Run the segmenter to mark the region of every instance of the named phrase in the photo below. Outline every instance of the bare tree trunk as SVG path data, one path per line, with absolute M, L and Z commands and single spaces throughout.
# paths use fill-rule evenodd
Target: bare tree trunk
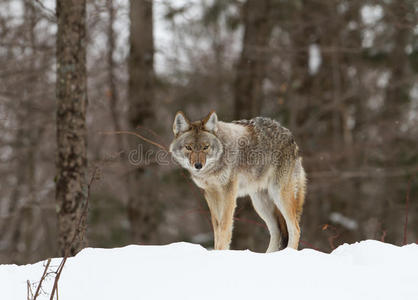
M 115 46 L 115 33 L 113 28 L 115 20 L 115 15 L 116 13 L 113 0 L 107 0 L 106 3 L 108 11 L 109 16 L 109 20 L 107 30 L 108 47 L 107 51 L 107 59 L 109 92 L 110 108 L 115 130 L 118 131 L 121 129 L 120 124 L 118 108 L 118 92 L 116 83 L 115 64 L 114 58 Z M 120 148 L 123 146 L 123 139 L 122 135 L 118 135 L 115 137 L 117 140 Z
M 383 109 L 383 117 L 387 121 L 386 130 L 396 132 L 393 138 L 396 144 L 403 138 L 397 137 L 402 120 L 406 120 L 407 112 L 410 108 L 409 104 L 411 103 L 410 92 L 413 82 L 417 82 L 418 76 L 410 70 L 410 62 L 405 49 L 410 42 L 410 33 L 416 24 L 408 18 L 408 14 L 414 9 L 412 3 L 408 1 L 393 1 L 386 7 L 389 12 L 386 17 L 393 27 L 393 43 L 394 45 L 388 58 L 388 63 L 391 67 L 391 72 L 389 81 L 386 89 L 385 102 Z M 384 179 L 383 200 L 382 205 L 383 209 L 381 217 L 382 221 L 382 227 L 387 233 L 388 239 L 398 243 L 401 241 L 399 228 L 392 225 L 396 223 L 396 218 L 393 213 L 395 206 L 395 201 L 386 195 L 393 189 L 393 181 L 388 178 Z M 402 163 L 400 157 L 398 164 Z M 396 148 L 401 149 L 397 144 Z
M 272 1 L 268 0 L 247 0 L 243 8 L 244 35 L 243 40 L 241 56 L 236 67 L 236 77 L 234 89 L 235 95 L 235 118 L 238 119 L 255 117 L 260 114 L 263 96 L 263 83 L 266 73 L 266 63 L 269 51 L 268 46 L 271 34 L 273 24 L 271 19 L 272 7 Z M 235 226 L 232 244 L 232 249 L 244 249 L 261 250 L 266 246 L 256 242 L 258 237 L 261 235 L 260 228 L 245 221 L 257 218 L 257 216 L 252 208 L 249 197 L 238 202 L 237 213 L 236 212 L 237 221 Z
M 23 124 L 26 123 L 28 132 L 26 138 L 28 142 L 28 146 L 25 150 L 26 171 L 28 190 L 27 202 L 23 205 L 21 214 L 24 216 L 18 220 L 22 228 L 22 240 L 25 246 L 23 256 L 27 260 L 31 255 L 31 247 L 35 230 L 34 207 L 37 199 L 35 186 L 36 182 L 35 173 L 36 155 L 39 143 L 40 128 L 36 128 L 36 119 L 31 111 L 31 105 L 33 101 L 32 94 L 38 87 L 36 64 L 38 52 L 35 34 L 35 27 L 38 21 L 37 22 L 38 13 L 33 2 L 29 0 L 24 0 L 24 7 L 26 26 L 28 34 L 28 40 L 33 56 L 28 65 L 28 71 L 29 75 L 28 80 L 29 82 L 25 84 L 24 93 L 24 100 L 27 104 L 27 116 Z
M 386 94 L 386 109 L 385 113 L 387 117 L 392 117 L 396 114 L 398 115 L 402 113 L 402 110 L 406 107 L 410 100 L 409 95 L 410 88 L 413 82 L 413 78 L 408 66 L 408 56 L 404 48 L 408 45 L 408 38 L 410 30 L 414 26 L 413 22 L 408 21 L 409 19 L 407 16 L 409 12 L 413 9 L 413 5 L 408 5 L 408 1 L 393 1 L 388 7 L 391 12 L 386 18 L 394 24 L 394 33 L 393 37 L 394 41 L 394 46 L 389 57 L 389 61 L 392 67 L 389 83 Z M 402 25 L 396 24 L 401 21 L 406 23 Z
M 268 0 L 247 0 L 243 7 L 244 35 L 241 55 L 236 68 L 235 93 L 235 119 L 254 117 L 260 113 L 263 96 L 263 81 L 265 77 L 267 57 L 269 52 L 268 45 L 270 38 L 272 27 L 272 21 L 270 17 L 272 10 L 272 1 Z
M 56 9 L 58 26 L 56 50 L 57 62 L 57 80 L 56 84 L 57 104 L 57 113 L 56 117 L 57 127 L 57 166 L 56 189 L 56 199 L 58 219 L 59 251 L 62 256 L 69 250 L 70 255 L 75 255 L 83 246 L 83 242 L 77 237 L 71 246 L 71 242 L 76 234 L 78 220 L 86 204 L 87 194 L 87 158 L 86 154 L 87 144 L 86 116 L 87 96 L 86 73 L 86 0 L 57 0 Z
M 131 126 L 135 129 L 139 126 L 147 127 L 152 126 L 152 122 L 155 118 L 153 109 L 154 93 L 154 68 L 153 19 L 153 2 L 144 0 L 130 0 L 130 52 L 128 64 L 129 72 L 128 94 L 129 98 L 129 121 Z M 130 138 L 130 150 L 134 150 L 138 151 L 138 157 L 143 159 L 137 163 L 142 164 L 129 174 L 129 186 L 128 215 L 131 227 L 131 234 L 134 242 L 141 243 L 157 243 L 156 234 L 161 218 L 161 208 L 155 191 L 157 187 L 155 183 L 155 173 L 146 160 L 145 153 L 152 150 L 149 145 L 139 142 L 138 139 Z

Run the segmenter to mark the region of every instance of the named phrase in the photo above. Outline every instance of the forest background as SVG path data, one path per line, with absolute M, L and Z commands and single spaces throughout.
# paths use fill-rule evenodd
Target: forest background
M 328 252 L 340 244 L 375 238 L 399 245 L 418 241 L 418 179 L 416 175 L 418 168 L 418 0 L 365 1 L 361 0 L 196 0 L 190 1 L 148 0 L 56 1 L 62 5 L 57 8 L 54 1 L 16 0 L 0 0 L 0 263 L 27 263 L 62 254 L 69 241 L 76 219 L 89 197 L 85 240 L 74 246 L 74 252 L 83 247 L 115 247 L 131 244 L 163 244 L 179 241 L 187 241 L 212 247 L 213 240 L 209 211 L 201 192 L 169 157 L 166 164 L 155 158 L 158 148 L 131 135 L 108 135 L 103 132 L 125 130 L 138 133 L 165 147 L 173 138 L 171 128 L 174 115 L 181 108 L 192 120 L 201 118 L 215 109 L 222 121 L 261 116 L 275 118 L 292 131 L 301 149 L 308 178 L 308 192 L 302 220 L 301 248 L 309 247 Z M 241 199 L 237 210 L 232 248 L 264 252 L 268 243 L 268 232 L 263 222 L 253 211 L 249 199 Z M 79 198 L 66 202 L 71 182 L 64 178 L 62 159 L 66 141 L 61 134 L 71 122 L 78 122 L 73 141 L 80 146 L 80 164 L 76 172 L 80 185 Z M 65 69 L 66 50 L 72 45 L 78 46 L 72 86 L 59 79 Z M 136 151 L 152 153 L 147 160 L 134 159 Z M 79 118 L 66 119 L 68 103 L 76 103 L 71 113 Z M 76 24 L 76 36 L 68 34 L 69 22 Z

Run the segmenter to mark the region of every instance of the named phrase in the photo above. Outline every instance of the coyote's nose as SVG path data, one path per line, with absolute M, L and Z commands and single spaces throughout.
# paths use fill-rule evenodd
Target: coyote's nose
M 200 163 L 195 163 L 195 165 L 194 165 L 196 169 L 201 169 L 202 168 L 202 164 Z

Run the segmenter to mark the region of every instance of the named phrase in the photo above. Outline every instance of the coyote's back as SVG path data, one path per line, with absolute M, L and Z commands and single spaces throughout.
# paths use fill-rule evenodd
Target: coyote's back
M 238 142 L 242 144 L 240 148 L 241 155 L 244 159 L 240 161 L 245 167 L 253 169 L 261 175 L 263 171 L 268 170 L 271 166 L 275 166 L 278 171 L 285 171 L 299 156 L 299 150 L 293 136 L 288 129 L 284 128 L 276 121 L 269 118 L 261 117 L 257 117 L 250 120 L 246 120 L 232 121 L 236 124 L 247 127 L 248 134 Z
M 271 235 L 268 251 L 279 250 L 280 243 L 297 249 L 300 233 L 299 222 L 305 195 L 306 181 L 298 146 L 289 130 L 281 126 L 278 122 L 268 118 L 259 117 L 249 120 L 241 120 L 230 123 L 220 122 L 214 112 L 210 113 L 205 119 L 195 122 L 189 122 L 181 111 L 176 116 L 173 126 L 175 138 L 170 147 L 173 156 L 184 168 L 188 169 L 194 182 L 205 191 L 205 197 L 211 212 L 215 238 L 215 249 L 228 249 L 232 234 L 233 216 L 237 197 L 247 195 L 251 197 L 255 210 L 266 223 Z

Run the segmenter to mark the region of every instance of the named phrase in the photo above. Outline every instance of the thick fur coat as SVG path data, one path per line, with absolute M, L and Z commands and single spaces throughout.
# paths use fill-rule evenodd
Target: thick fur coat
M 271 234 L 268 252 L 279 250 L 280 245 L 298 248 L 300 234 L 299 223 L 305 196 L 306 179 L 298 146 L 289 130 L 281 126 L 278 122 L 268 118 L 259 117 L 249 120 L 242 120 L 229 123 L 219 121 L 215 112 L 211 112 L 205 119 L 194 122 L 190 122 L 180 111 L 176 116 L 173 126 L 173 130 L 175 137 L 170 146 L 171 153 L 181 166 L 189 171 L 194 182 L 205 191 L 205 197 L 211 212 L 215 243 L 215 249 L 228 249 L 232 238 L 233 218 L 237 197 L 249 195 L 256 211 L 265 222 Z

